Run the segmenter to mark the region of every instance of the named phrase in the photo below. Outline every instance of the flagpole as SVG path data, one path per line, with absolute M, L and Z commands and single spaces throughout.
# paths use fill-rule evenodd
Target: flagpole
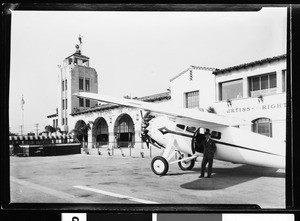
M 24 123 L 24 109 L 22 107 L 22 134 L 20 135 L 23 135 Z
M 22 126 L 21 135 L 23 135 L 24 125 L 24 105 L 25 101 L 24 103 L 23 93 L 22 96 L 21 104 L 22 112 Z

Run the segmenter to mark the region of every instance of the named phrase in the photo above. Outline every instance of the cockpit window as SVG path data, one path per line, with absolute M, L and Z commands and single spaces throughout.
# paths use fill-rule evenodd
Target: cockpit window
M 221 132 L 213 131 L 211 133 L 211 137 L 217 139 L 221 139 Z
M 177 124 L 176 127 L 183 130 L 185 129 L 185 125 L 179 124 Z
M 194 133 L 196 131 L 196 127 L 193 127 L 187 126 L 186 131 L 189 132 Z

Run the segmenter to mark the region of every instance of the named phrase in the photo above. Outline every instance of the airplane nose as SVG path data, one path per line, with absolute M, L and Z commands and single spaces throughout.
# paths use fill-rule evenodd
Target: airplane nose
M 151 115 L 149 110 L 144 116 L 142 113 L 141 111 L 142 120 L 141 129 L 141 136 L 145 139 L 147 139 L 149 135 L 149 129 L 147 129 L 149 126 L 151 122 L 150 121 L 155 117 Z
M 149 125 L 149 123 L 144 121 L 141 126 L 143 129 L 147 128 Z
M 148 129 L 143 129 L 142 132 L 144 135 L 147 135 L 149 131 Z

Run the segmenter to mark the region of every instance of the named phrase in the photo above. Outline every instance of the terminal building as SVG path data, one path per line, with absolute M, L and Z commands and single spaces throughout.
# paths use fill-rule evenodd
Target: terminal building
M 170 89 L 165 92 L 138 98 L 133 98 L 148 102 L 167 102 L 176 107 L 191 108 L 244 119 L 249 123 L 238 126 L 242 129 L 285 140 L 286 122 L 286 55 L 278 56 L 222 69 L 197 66 L 192 65 L 170 79 Z M 70 133 L 80 125 L 90 125 L 90 129 L 84 137 L 79 137 L 79 141 L 83 139 L 88 142 L 89 147 L 121 147 L 143 148 L 141 133 L 142 118 L 139 110 L 112 104 L 100 104 L 95 101 L 72 96 L 73 93 L 83 91 L 98 93 L 99 85 L 99 76 L 95 69 L 89 66 L 89 58 L 83 55 L 81 38 L 79 38 L 80 44 L 76 46 L 76 52 L 65 59 L 60 69 L 58 87 L 58 106 L 56 113 L 48 116 L 49 125 L 60 128 L 65 133 Z

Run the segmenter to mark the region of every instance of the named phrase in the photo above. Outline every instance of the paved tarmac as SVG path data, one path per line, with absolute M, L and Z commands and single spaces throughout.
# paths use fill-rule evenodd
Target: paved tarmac
M 234 164 L 215 160 L 212 178 L 199 178 L 201 161 L 200 157 L 191 171 L 183 171 L 175 164 L 171 165 L 166 176 L 156 176 L 150 168 L 151 160 L 149 153 L 144 153 L 144 158 L 138 153 L 133 153 L 122 156 L 121 153 L 110 156 L 103 150 L 99 156 L 96 149 L 91 149 L 89 155 L 84 153 L 72 155 L 41 157 L 10 157 L 11 171 L 11 203 L 96 203 L 102 205 L 126 204 L 157 205 L 161 204 L 180 205 L 185 204 L 189 205 L 212 204 L 256 204 L 263 208 L 285 208 L 285 171 L 276 169 L 256 167 L 247 165 Z M 152 152 L 153 156 L 158 152 Z

